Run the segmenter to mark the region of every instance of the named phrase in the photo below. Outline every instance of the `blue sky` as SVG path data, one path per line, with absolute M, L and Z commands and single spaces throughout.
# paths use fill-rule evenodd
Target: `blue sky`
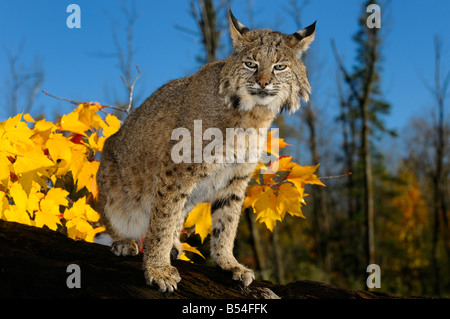
M 0 122 L 10 117 L 5 108 L 5 97 L 9 72 L 6 50 L 15 52 L 23 42 L 23 51 L 19 64 L 25 68 L 33 64 L 33 58 L 41 59 L 46 78 L 41 88 L 57 96 L 84 101 L 97 101 L 104 104 L 113 104 L 116 98 L 124 99 L 124 86 L 120 78 L 121 74 L 116 59 L 102 57 L 101 53 L 111 53 L 115 52 L 111 32 L 111 16 L 121 21 L 120 1 L 92 0 L 22 0 L 18 1 L 2 1 L 0 7 Z M 386 124 L 392 128 L 402 129 L 412 116 L 429 116 L 433 98 L 425 87 L 424 82 L 432 83 L 434 66 L 433 35 L 438 34 L 443 42 L 443 66 L 447 71 L 450 67 L 450 44 L 448 14 L 450 10 L 450 1 L 442 0 L 397 0 L 389 2 L 387 7 L 382 6 L 382 29 L 387 36 L 383 51 L 382 89 L 386 100 L 392 104 L 392 113 L 386 117 Z M 195 58 L 202 51 L 198 39 L 178 30 L 176 24 L 196 31 L 196 27 L 189 13 L 189 1 L 181 0 L 149 1 L 137 0 L 136 5 L 140 15 L 135 28 L 135 51 L 134 63 L 140 66 L 142 74 L 136 85 L 136 96 L 139 103 L 168 80 L 185 76 L 195 72 L 200 65 Z M 328 114 L 334 114 L 339 106 L 333 97 L 336 96 L 335 85 L 336 64 L 331 50 L 330 39 L 334 38 L 347 66 L 350 67 L 355 53 L 355 46 L 351 38 L 355 33 L 362 0 L 311 0 L 302 13 L 304 27 L 318 19 L 316 38 L 311 52 L 319 57 L 318 62 L 322 67 L 318 79 L 312 83 L 317 100 Z M 250 27 L 249 4 L 253 4 L 254 22 L 257 26 L 276 27 L 280 32 L 293 33 L 297 29 L 292 18 L 285 13 L 290 1 L 260 0 L 239 1 L 233 0 L 232 7 L 234 14 L 244 24 Z M 73 105 L 39 94 L 31 112 L 32 116 L 44 112 L 47 118 L 53 120 L 54 112 L 69 113 Z M 81 9 L 81 29 L 69 29 L 66 25 L 67 14 L 66 9 L 70 3 L 77 3 Z M 119 32 L 119 39 L 124 40 L 124 34 Z

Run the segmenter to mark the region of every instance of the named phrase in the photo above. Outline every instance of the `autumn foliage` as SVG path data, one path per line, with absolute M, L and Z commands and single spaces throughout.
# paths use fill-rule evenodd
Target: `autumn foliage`
M 44 120 L 35 121 L 29 114 L 19 114 L 0 124 L 0 219 L 17 222 L 38 227 L 45 227 L 65 233 L 71 238 L 92 242 L 95 234 L 105 229 L 99 222 L 101 216 L 93 209 L 98 193 L 95 176 L 99 166 L 100 156 L 105 140 L 120 129 L 120 121 L 112 113 L 102 117 L 99 111 L 104 111 L 104 107 L 97 103 L 82 103 L 69 114 L 63 116 L 55 123 Z M 258 222 L 264 223 L 271 232 L 278 221 L 282 222 L 286 213 L 304 218 L 300 207 L 306 203 L 304 189 L 306 184 L 324 185 L 314 173 L 318 166 L 301 166 L 293 162 L 291 157 L 281 157 L 274 154 L 278 159 L 268 167 L 260 163 L 253 175 L 247 193 L 243 209 L 252 208 Z M 185 224 L 185 228 L 193 228 L 203 242 L 211 230 L 210 203 L 200 203 L 190 213 Z M 196 249 L 185 243 L 182 250 L 200 253 Z M 280 138 L 280 148 L 288 145 Z

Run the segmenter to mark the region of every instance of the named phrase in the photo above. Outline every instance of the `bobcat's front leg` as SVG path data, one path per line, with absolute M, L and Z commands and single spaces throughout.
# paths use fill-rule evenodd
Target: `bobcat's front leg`
M 255 279 L 254 272 L 239 263 L 234 257 L 233 252 L 234 242 L 240 217 L 242 206 L 245 196 L 245 190 L 251 175 L 251 173 L 234 177 L 228 182 L 228 186 L 224 189 L 216 194 L 211 204 L 212 228 L 211 254 L 213 259 L 220 268 L 233 272 L 233 280 L 241 280 L 246 287 Z
M 158 285 L 160 292 L 172 292 L 177 288 L 177 284 L 181 279 L 176 268 L 170 265 L 170 253 L 173 243 L 173 235 L 176 219 L 176 215 L 173 210 L 170 215 L 165 213 L 166 209 L 162 210 L 161 208 L 155 207 L 152 214 L 149 231 L 146 238 L 144 257 L 144 271 L 147 284 L 152 285 Z
M 157 285 L 160 292 L 172 292 L 177 288 L 177 284 L 181 279 L 176 268 L 170 264 L 170 256 L 174 241 L 173 235 L 177 226 L 177 222 L 182 211 L 185 201 L 185 197 L 176 182 L 169 180 L 164 180 L 156 192 L 153 204 L 150 225 L 145 244 L 144 261 L 144 271 L 147 284 L 152 285 Z

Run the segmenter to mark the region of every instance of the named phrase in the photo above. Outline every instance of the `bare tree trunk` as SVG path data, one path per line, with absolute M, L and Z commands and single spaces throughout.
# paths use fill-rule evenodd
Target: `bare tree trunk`
M 278 284 L 283 284 L 285 281 L 285 269 L 283 256 L 281 256 L 278 243 L 279 239 L 278 233 L 279 229 L 278 227 L 274 227 L 273 231 L 270 237 L 271 239 L 273 254 L 275 270 L 274 274 L 277 280 Z
M 442 237 L 447 258 L 450 256 L 450 249 L 449 226 L 447 216 L 447 210 L 445 198 L 446 186 L 446 180 L 443 168 L 444 162 L 444 151 L 445 147 L 444 130 L 444 112 L 445 96 L 449 87 L 450 82 L 450 71 L 441 84 L 441 46 L 439 38 L 436 35 L 435 40 L 435 88 L 436 100 L 438 108 L 438 122 L 436 128 L 435 151 L 435 166 L 434 173 L 432 177 L 433 185 L 433 196 L 434 200 L 433 213 L 432 259 L 432 265 L 434 276 L 434 294 L 440 294 L 441 288 L 440 282 L 441 282 L 438 251 L 439 233 L 442 233 Z
M 329 225 L 327 209 L 323 188 L 316 188 L 312 194 L 312 199 L 313 223 L 316 245 L 318 249 L 320 266 L 327 273 L 331 270 L 330 257 L 328 253 L 328 247 L 327 243 L 329 235 Z M 309 146 L 311 153 L 312 163 L 320 163 L 320 158 L 317 146 L 316 123 L 316 117 L 312 108 L 311 102 L 310 100 L 304 109 L 305 120 L 309 131 Z M 316 173 L 320 176 L 319 167 Z
M 370 57 L 371 57 L 371 61 L 369 63 L 367 76 L 365 80 L 364 87 L 359 103 L 361 112 L 362 122 L 361 147 L 361 155 L 363 167 L 363 176 L 364 198 L 363 202 L 366 221 L 366 255 L 367 264 L 375 264 L 375 258 L 374 225 L 374 212 L 373 193 L 372 170 L 370 150 L 370 142 L 369 138 L 370 134 L 369 129 L 369 107 L 373 85 L 375 78 L 375 69 L 378 58 L 377 57 L 377 47 L 375 38 L 377 37 L 377 33 L 376 29 L 371 29 L 375 31 L 369 33 L 373 38 Z
M 267 264 L 266 257 L 262 248 L 261 237 L 253 218 L 252 217 L 253 214 L 250 209 L 245 209 L 244 213 L 249 226 L 250 232 L 250 244 L 253 250 L 256 266 L 255 271 L 259 274 L 261 278 L 265 280 L 269 280 L 267 269 L 268 270 Z
M 365 242 L 366 244 L 367 264 L 375 264 L 375 254 L 374 231 L 374 212 L 373 201 L 372 170 L 370 153 L 370 149 L 368 121 L 368 102 L 361 105 L 362 117 L 363 121 L 362 125 L 361 150 L 361 155 L 363 167 L 363 185 L 364 191 L 363 206 L 365 214 L 366 230 L 366 238 Z
M 375 263 L 374 221 L 373 185 L 370 146 L 369 109 L 374 85 L 376 79 L 376 67 L 378 60 L 378 46 L 379 42 L 377 29 L 370 29 L 366 34 L 368 38 L 367 41 L 368 45 L 366 50 L 368 50 L 363 74 L 358 74 L 358 78 L 355 78 L 347 72 L 340 59 L 334 42 L 332 40 L 332 46 L 341 72 L 351 91 L 348 101 L 348 106 L 353 101 L 355 101 L 359 110 L 359 116 L 361 120 L 360 150 L 360 161 L 362 168 L 361 170 L 363 182 L 362 186 L 363 190 L 363 209 L 365 221 L 365 239 L 364 241 L 366 260 L 367 265 Z M 354 124 L 354 120 L 349 122 Z
M 226 5 L 227 1 L 224 1 L 216 8 L 213 0 L 191 0 L 191 14 L 198 26 L 201 34 L 201 39 L 204 49 L 206 59 L 206 63 L 217 61 L 218 52 L 222 30 L 218 27 L 217 11 Z

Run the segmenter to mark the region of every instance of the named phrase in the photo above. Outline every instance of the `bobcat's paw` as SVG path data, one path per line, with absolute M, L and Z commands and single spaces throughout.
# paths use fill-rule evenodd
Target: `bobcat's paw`
M 148 266 L 145 270 L 145 275 L 146 281 L 148 285 L 154 285 L 156 284 L 159 288 L 159 292 L 172 292 L 177 289 L 177 284 L 181 279 L 181 278 L 176 268 L 170 265 L 169 266 L 153 268 Z
M 234 280 L 238 280 L 242 281 L 243 285 L 246 287 L 250 285 L 251 283 L 255 278 L 255 276 L 253 270 L 247 268 L 242 265 L 239 264 L 239 265 L 230 269 L 232 272 L 232 279 Z
M 139 245 L 135 240 L 131 239 L 122 239 L 120 240 L 114 241 L 111 246 L 111 250 L 115 255 L 120 256 L 136 256 L 139 252 Z

